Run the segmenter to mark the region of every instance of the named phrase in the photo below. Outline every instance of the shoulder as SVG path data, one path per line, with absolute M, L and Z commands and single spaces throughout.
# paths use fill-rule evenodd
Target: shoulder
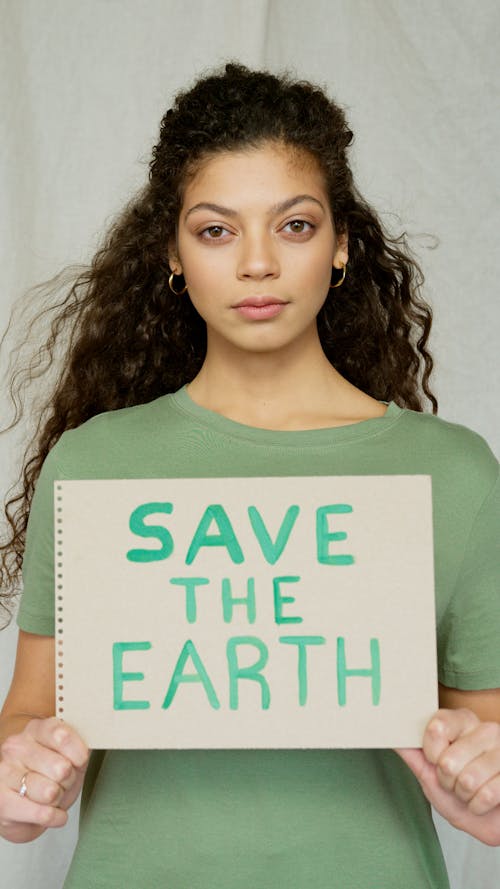
M 147 403 L 98 414 L 76 428 L 66 431 L 51 450 L 46 461 L 46 471 L 56 475 L 60 478 L 91 477 L 95 473 L 109 475 L 119 471 L 122 466 L 131 462 L 139 463 L 141 454 L 150 447 L 158 448 L 160 439 L 165 442 L 174 432 L 179 419 L 172 403 L 172 396 L 166 395 Z
M 430 414 L 404 409 L 402 413 L 402 420 L 406 431 L 418 437 L 418 440 L 434 447 L 437 451 L 449 456 L 470 458 L 471 456 L 480 461 L 488 464 L 492 461 L 496 464 L 496 459 L 487 442 L 479 433 L 464 425 L 446 420 L 441 417 Z
M 434 415 L 404 409 L 398 424 L 400 435 L 405 438 L 405 443 L 417 460 L 424 458 L 431 462 L 442 475 L 453 480 L 455 484 L 474 492 L 476 496 L 486 496 L 498 479 L 499 464 L 487 441 L 480 434 L 464 425 L 446 420 Z

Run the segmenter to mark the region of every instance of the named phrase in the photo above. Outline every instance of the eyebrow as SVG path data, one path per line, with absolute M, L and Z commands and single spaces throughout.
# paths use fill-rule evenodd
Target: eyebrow
M 306 201 L 312 201 L 319 205 L 324 212 L 324 206 L 318 199 L 308 194 L 301 194 L 288 199 L 282 202 L 272 205 L 268 211 L 268 215 L 273 215 L 287 210 L 299 203 Z M 233 217 L 238 215 L 238 211 L 210 202 L 200 202 L 189 209 L 185 215 L 184 220 L 186 221 L 189 215 L 197 210 L 204 209 L 208 210 L 228 216 Z

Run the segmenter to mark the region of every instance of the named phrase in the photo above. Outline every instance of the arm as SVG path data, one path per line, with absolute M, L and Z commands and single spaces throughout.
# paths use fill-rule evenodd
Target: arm
M 24 842 L 37 838 L 46 828 L 63 826 L 67 820 L 67 810 L 77 798 L 82 785 L 88 758 L 88 749 L 83 741 L 72 728 L 55 718 L 55 647 L 53 638 L 31 634 L 20 631 L 13 680 L 0 717 L 0 835 L 14 842 Z M 22 798 L 19 793 L 22 777 L 26 775 L 27 795 Z
M 481 721 L 488 722 L 500 722 L 500 689 L 489 689 L 477 691 L 466 691 L 450 688 L 440 684 L 439 687 L 439 704 L 441 708 L 450 709 L 456 709 L 463 708 L 471 710 Z
M 500 846 L 500 688 L 477 691 L 463 691 L 439 685 L 440 710 L 429 721 L 424 734 L 422 750 L 412 749 L 397 751 L 417 777 L 428 800 L 452 825 L 470 834 L 488 845 Z

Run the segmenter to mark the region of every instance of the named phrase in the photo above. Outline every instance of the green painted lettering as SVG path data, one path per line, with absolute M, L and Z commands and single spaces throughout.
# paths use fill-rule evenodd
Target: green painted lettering
M 233 617 L 233 609 L 235 605 L 245 605 L 247 610 L 247 619 L 250 624 L 254 623 L 256 619 L 256 610 L 255 581 L 253 577 L 247 579 L 247 597 L 232 597 L 232 590 L 230 578 L 222 578 L 222 596 L 223 618 L 226 623 L 231 622 Z
M 116 710 L 131 710 L 146 709 L 150 708 L 150 702 L 145 700 L 123 700 L 123 686 L 125 682 L 132 681 L 140 681 L 144 680 L 144 674 L 140 672 L 123 672 L 123 653 L 127 651 L 139 651 L 151 649 L 152 645 L 150 642 L 145 641 L 141 642 L 115 642 L 112 647 L 113 671 L 113 708 Z
M 274 544 L 259 512 L 255 506 L 248 506 L 248 513 L 252 527 L 266 561 L 270 564 L 274 565 L 280 557 L 287 543 L 300 510 L 299 506 L 295 505 L 289 507 L 277 534 Z
M 168 690 L 161 708 L 167 709 L 171 704 L 174 698 L 180 683 L 202 683 L 206 693 L 210 706 L 214 709 L 220 709 L 220 704 L 213 686 L 206 670 L 193 642 L 188 639 L 183 647 L 176 664 Z M 190 656 L 196 672 L 188 674 L 183 672 L 186 662 Z
M 354 558 L 351 554 L 339 555 L 330 554 L 329 547 L 330 542 L 346 540 L 347 535 L 344 531 L 332 532 L 329 530 L 328 519 L 329 514 L 340 514 L 351 513 L 353 510 L 352 506 L 345 504 L 334 504 L 318 508 L 316 515 L 316 526 L 317 558 L 319 563 L 330 565 L 349 565 L 354 563 Z
M 238 709 L 239 702 L 238 683 L 239 679 L 248 679 L 259 683 L 261 690 L 261 707 L 265 710 L 270 708 L 270 691 L 268 683 L 260 671 L 265 667 L 268 659 L 268 650 L 263 641 L 254 636 L 230 637 L 227 643 L 227 658 L 229 674 L 230 698 L 230 710 Z M 252 665 L 245 667 L 239 667 L 237 647 L 245 645 L 255 646 L 259 653 L 257 661 Z
M 345 639 L 342 637 L 337 637 L 337 678 L 338 702 L 340 706 L 346 706 L 346 678 L 350 676 L 355 676 L 371 678 L 372 684 L 372 704 L 376 706 L 380 703 L 381 685 L 380 652 L 378 639 L 374 638 L 370 639 L 370 653 L 372 666 L 368 669 L 347 669 L 345 655 Z
M 174 547 L 172 536 L 166 528 L 160 525 L 144 525 L 144 519 L 150 515 L 161 513 L 171 514 L 173 510 L 172 502 L 151 502 L 140 505 L 132 512 L 129 522 L 130 531 L 143 538 L 157 538 L 161 546 L 155 549 L 132 549 L 127 552 L 126 556 L 129 561 L 143 563 L 164 560 L 172 554 Z
M 174 585 L 185 586 L 185 592 L 186 616 L 188 623 L 195 623 L 197 618 L 196 586 L 207 585 L 210 579 L 202 577 L 192 577 L 190 578 L 171 578 L 170 583 Z
M 214 504 L 207 507 L 199 523 L 186 556 L 186 564 L 192 564 L 200 549 L 205 546 L 211 547 L 218 546 L 226 548 L 230 557 L 235 564 L 241 564 L 244 560 L 244 556 L 229 518 L 222 505 Z M 209 535 L 208 530 L 212 522 L 216 523 L 219 533 Z
M 291 596 L 282 596 L 280 586 L 283 583 L 297 583 L 302 579 L 298 576 L 283 576 L 273 578 L 273 593 L 274 603 L 275 623 L 280 624 L 299 623 L 303 621 L 303 618 L 299 616 L 287 616 L 283 615 L 283 607 L 284 603 L 291 603 L 295 601 L 295 598 Z
M 286 636 L 278 638 L 280 643 L 297 645 L 298 655 L 298 681 L 299 705 L 304 707 L 307 702 L 308 687 L 307 674 L 307 645 L 323 645 L 327 640 L 321 636 Z

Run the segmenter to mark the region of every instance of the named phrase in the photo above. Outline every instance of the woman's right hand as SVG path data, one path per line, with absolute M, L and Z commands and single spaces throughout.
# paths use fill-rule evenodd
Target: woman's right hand
M 54 717 L 29 720 L 21 731 L 10 735 L 5 739 L 0 748 L 0 835 L 9 841 L 17 843 L 27 842 L 40 836 L 46 829 L 65 826 L 68 818 L 67 811 L 77 798 L 81 790 L 88 761 L 89 751 L 84 741 L 71 726 Z M 24 795 L 20 793 L 22 785 L 26 788 Z

